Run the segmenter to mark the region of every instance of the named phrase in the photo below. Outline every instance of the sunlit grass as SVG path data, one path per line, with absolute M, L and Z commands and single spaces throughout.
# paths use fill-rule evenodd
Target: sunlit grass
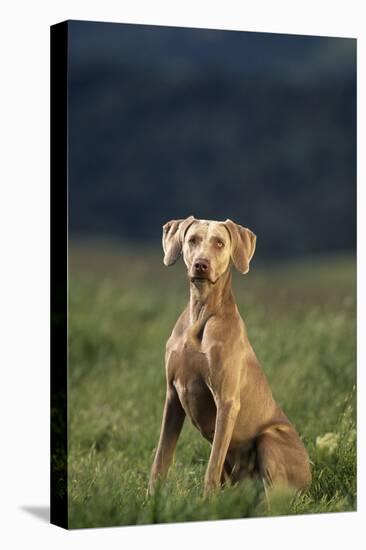
M 124 248 L 77 245 L 70 252 L 69 327 L 69 520 L 71 528 L 160 522 L 170 522 L 354 510 L 356 506 L 355 357 L 355 264 L 352 258 L 321 259 L 281 264 L 254 265 L 246 277 L 234 277 L 234 289 L 239 308 L 246 322 L 250 339 L 269 380 L 276 398 L 300 432 L 312 460 L 313 482 L 306 494 L 296 497 L 286 494 L 275 495 L 269 510 L 260 483 L 248 483 L 226 488 L 209 499 L 203 497 L 203 478 L 210 450 L 208 444 L 187 420 L 178 444 L 175 461 L 167 481 L 151 499 L 146 492 L 150 468 L 159 433 L 165 389 L 163 360 L 165 342 L 188 296 L 183 263 L 166 269 L 161 262 L 161 254 L 150 251 L 128 251 Z M 328 433 L 333 433 L 333 450 L 318 442 Z

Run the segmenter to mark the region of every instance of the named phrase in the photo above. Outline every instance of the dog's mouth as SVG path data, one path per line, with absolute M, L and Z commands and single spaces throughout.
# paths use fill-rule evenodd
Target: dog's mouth
M 208 275 L 192 275 L 189 279 L 191 282 L 192 283 L 197 285 L 212 284 L 210 285 L 214 284 L 214 280 L 213 282 Z
M 201 276 L 195 275 L 189 278 L 192 283 L 198 284 L 213 283 L 209 277 L 207 276 Z

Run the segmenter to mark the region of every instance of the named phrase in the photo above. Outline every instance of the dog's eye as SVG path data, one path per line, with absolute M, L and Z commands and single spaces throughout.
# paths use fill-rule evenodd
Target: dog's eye
M 195 237 L 191 237 L 188 242 L 189 242 L 190 245 L 192 245 L 196 244 L 196 239 Z
M 216 241 L 216 245 L 219 249 L 220 248 L 224 247 L 224 245 L 223 241 L 218 240 Z

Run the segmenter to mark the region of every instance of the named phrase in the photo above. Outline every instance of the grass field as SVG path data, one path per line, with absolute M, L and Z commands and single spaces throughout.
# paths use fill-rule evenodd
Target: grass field
M 312 459 L 313 482 L 306 494 L 293 498 L 277 494 L 269 511 L 265 503 L 261 484 L 253 482 L 226 488 L 211 498 L 203 498 L 203 478 L 211 447 L 186 420 L 167 482 L 150 498 L 146 492 L 150 468 L 159 433 L 165 392 L 164 353 L 165 342 L 188 296 L 184 267 L 181 262 L 170 268 L 163 267 L 160 250 L 129 251 L 121 247 L 74 243 L 70 246 L 69 307 L 69 524 L 71 528 L 251 517 L 270 515 L 346 511 L 356 509 L 356 432 L 355 391 L 356 377 L 355 260 L 345 257 L 262 265 L 254 260 L 249 275 L 234 277 L 234 292 L 253 346 L 270 382 L 274 395 L 300 433 Z M 333 433 L 323 443 L 316 440 L 329 432 Z

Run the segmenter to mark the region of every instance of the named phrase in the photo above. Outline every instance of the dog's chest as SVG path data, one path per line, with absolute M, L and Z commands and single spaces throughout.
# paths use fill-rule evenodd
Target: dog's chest
M 216 414 L 216 407 L 208 383 L 207 375 L 208 371 L 207 358 L 204 354 L 184 346 L 181 347 L 171 352 L 168 361 L 168 368 L 172 370 L 172 374 L 173 384 L 177 392 L 181 404 L 187 415 L 195 426 L 201 431 L 203 435 L 209 439 L 213 437 Z

